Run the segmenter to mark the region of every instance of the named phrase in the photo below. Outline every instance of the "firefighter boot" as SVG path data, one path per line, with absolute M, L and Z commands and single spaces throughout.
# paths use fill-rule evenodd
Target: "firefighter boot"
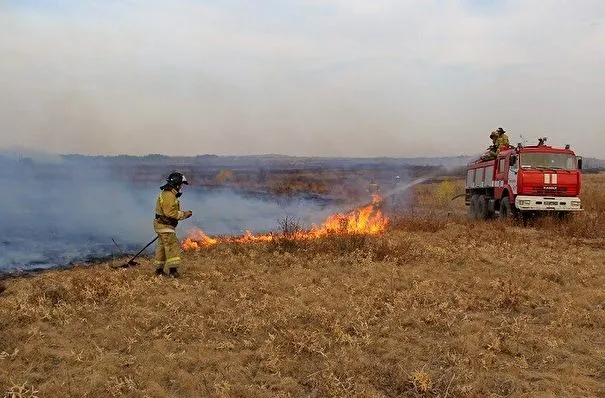
M 175 267 L 169 269 L 169 276 L 175 278 L 181 277 L 180 276 L 180 275 L 177 269 L 177 268 L 173 268 Z
M 155 274 L 157 276 L 163 276 L 165 275 L 164 271 L 162 267 L 158 267 L 157 269 L 156 267 Z

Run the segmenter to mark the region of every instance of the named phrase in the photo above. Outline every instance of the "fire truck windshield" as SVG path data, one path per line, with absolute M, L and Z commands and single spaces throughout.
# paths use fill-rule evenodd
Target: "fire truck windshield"
M 520 161 L 522 169 L 550 169 L 571 170 L 575 170 L 577 167 L 576 157 L 570 154 L 554 153 L 524 153 L 520 155 L 521 161 Z

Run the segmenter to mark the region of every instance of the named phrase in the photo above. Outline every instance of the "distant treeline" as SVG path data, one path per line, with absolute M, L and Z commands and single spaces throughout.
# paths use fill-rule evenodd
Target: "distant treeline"
M 232 170 L 266 169 L 270 170 L 279 169 L 285 171 L 290 170 L 294 173 L 298 170 L 337 170 L 348 171 L 371 170 L 391 170 L 404 169 L 413 171 L 413 175 L 421 175 L 426 172 L 433 174 L 438 173 L 445 175 L 463 175 L 467 164 L 476 158 L 469 156 L 398 158 L 388 157 L 358 158 L 299 157 L 282 155 L 271 155 L 222 156 L 211 154 L 202 154 L 195 156 L 170 156 L 159 154 L 150 154 L 142 156 L 128 155 L 90 155 L 70 154 L 51 157 L 46 156 L 8 155 L 0 153 L 0 163 L 13 162 L 17 160 L 22 164 L 47 163 L 50 159 L 66 161 L 73 164 L 78 164 L 116 166 L 145 166 L 180 169 L 190 167 L 202 166 L 215 170 L 226 168 Z M 586 172 L 605 170 L 605 160 L 588 157 L 583 158 L 583 167 Z

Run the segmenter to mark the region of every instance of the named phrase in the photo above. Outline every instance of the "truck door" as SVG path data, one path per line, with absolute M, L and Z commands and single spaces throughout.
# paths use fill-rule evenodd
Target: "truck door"
M 501 156 L 497 158 L 496 165 L 495 180 L 494 195 L 496 199 L 501 199 L 504 190 L 508 180 L 508 156 Z
M 519 165 L 517 154 L 514 153 L 510 155 L 508 162 L 508 170 L 507 183 L 510 188 L 511 192 L 511 199 L 515 194 L 516 196 L 518 191 L 517 189 Z

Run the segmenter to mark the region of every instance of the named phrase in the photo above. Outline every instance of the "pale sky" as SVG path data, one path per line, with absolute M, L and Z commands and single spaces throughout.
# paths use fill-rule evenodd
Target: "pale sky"
M 59 153 L 192 155 L 210 153 L 225 155 L 277 153 L 292 155 L 342 156 L 436 156 L 480 153 L 489 143 L 489 132 L 502 125 L 516 144 L 521 134 L 532 142 L 545 134 L 553 145 L 571 144 L 581 155 L 605 157 L 605 0 L 591 0 L 215 0 L 0 0 L 0 147 L 22 146 Z

